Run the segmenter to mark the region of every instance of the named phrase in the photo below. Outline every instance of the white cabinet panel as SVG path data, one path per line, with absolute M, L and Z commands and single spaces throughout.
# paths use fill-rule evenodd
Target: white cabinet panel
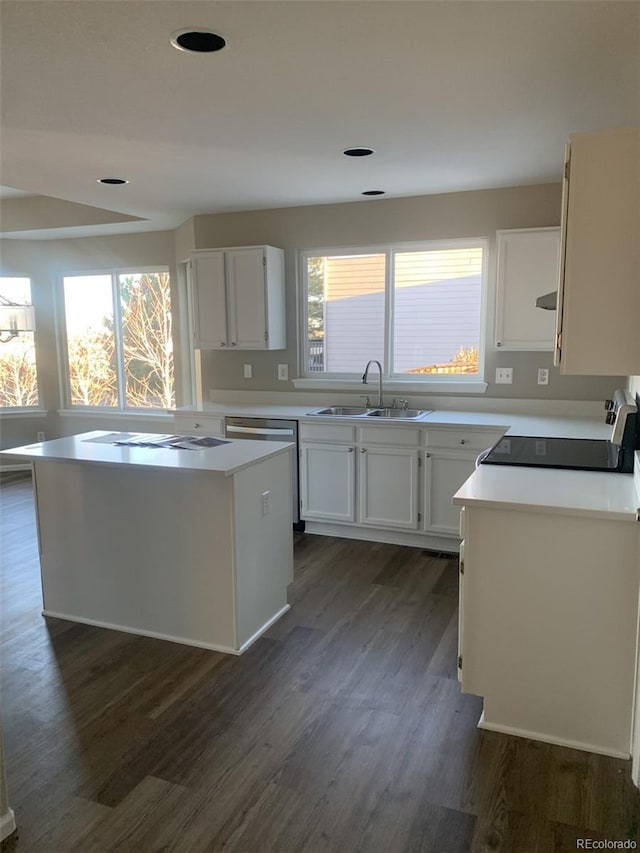
M 245 250 L 230 250 L 226 252 L 226 267 L 229 331 L 230 345 L 243 349 L 265 348 L 266 322 L 266 313 L 264 276 L 264 256 L 262 248 Z
M 177 433 L 182 434 L 202 434 L 214 436 L 224 436 L 224 423 L 223 418 L 217 417 L 204 417 L 193 413 L 176 415 L 174 419 L 174 428 Z
M 561 259 L 556 357 L 561 373 L 573 375 L 640 375 L 640 336 L 637 331 L 640 314 L 640 289 L 638 285 L 640 260 L 640 129 L 619 129 L 601 132 L 572 134 L 568 145 L 563 204 L 563 249 Z
M 418 451 L 367 446 L 359 449 L 358 457 L 359 467 L 359 523 L 369 525 L 417 530 L 418 522 Z
M 428 532 L 458 536 L 460 527 L 460 512 L 458 507 L 452 504 L 453 495 L 471 475 L 475 468 L 475 454 L 452 451 L 432 451 L 425 454 L 425 471 L 424 500 L 425 511 L 424 530 Z
M 559 266 L 560 228 L 551 228 L 523 229 L 497 232 L 496 330 L 496 347 L 506 350 L 553 350 L 555 331 L 555 312 L 536 308 L 536 298 L 557 289 Z
M 204 349 L 231 349 L 244 350 L 285 349 L 285 307 L 283 250 L 267 246 L 259 246 L 197 251 L 193 253 L 191 261 L 191 278 L 194 324 L 194 347 Z
M 564 515 L 466 506 L 461 641 L 463 691 L 485 697 L 481 727 L 621 757 L 629 757 L 630 749 L 638 620 L 638 534 L 633 523 Z
M 355 455 L 353 446 L 301 442 L 301 452 L 300 479 L 301 507 L 301 518 L 310 520 L 337 521 L 353 523 L 355 519 Z
M 194 342 L 195 348 L 219 348 L 227 346 L 227 327 L 225 281 L 225 256 L 223 251 L 200 254 L 193 257 L 191 266 L 193 303 Z

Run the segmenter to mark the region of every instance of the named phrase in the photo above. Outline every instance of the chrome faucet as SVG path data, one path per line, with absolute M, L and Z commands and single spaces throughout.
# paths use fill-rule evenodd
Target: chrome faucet
M 378 400 L 377 405 L 380 409 L 384 406 L 383 402 L 382 389 L 382 367 L 379 361 L 375 360 L 370 360 L 367 364 L 364 372 L 362 378 L 362 383 L 367 385 L 368 377 L 368 372 L 371 365 L 373 364 L 377 365 L 379 372 L 379 377 Z

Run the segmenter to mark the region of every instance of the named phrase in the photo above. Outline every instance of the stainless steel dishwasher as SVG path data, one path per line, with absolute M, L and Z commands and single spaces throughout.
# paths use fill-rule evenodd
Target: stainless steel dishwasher
M 300 522 L 298 462 L 298 423 L 294 420 L 284 420 L 273 418 L 234 417 L 225 417 L 225 437 L 237 440 L 255 440 L 293 442 L 294 446 L 292 457 L 292 503 L 293 525 L 296 530 L 304 530 L 304 522 Z

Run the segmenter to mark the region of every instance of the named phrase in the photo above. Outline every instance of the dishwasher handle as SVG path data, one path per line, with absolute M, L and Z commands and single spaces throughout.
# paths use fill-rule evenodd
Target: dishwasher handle
M 227 424 L 226 429 L 227 434 L 235 433 L 250 434 L 276 436 L 290 436 L 294 437 L 295 433 L 293 429 L 273 428 L 274 429 L 264 428 L 248 427 L 231 425 Z

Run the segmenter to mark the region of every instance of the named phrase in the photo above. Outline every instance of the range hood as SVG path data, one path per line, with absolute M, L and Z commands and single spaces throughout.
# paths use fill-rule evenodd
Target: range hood
M 536 298 L 536 307 L 541 308 L 547 310 L 557 310 L 557 291 L 553 291 Z

